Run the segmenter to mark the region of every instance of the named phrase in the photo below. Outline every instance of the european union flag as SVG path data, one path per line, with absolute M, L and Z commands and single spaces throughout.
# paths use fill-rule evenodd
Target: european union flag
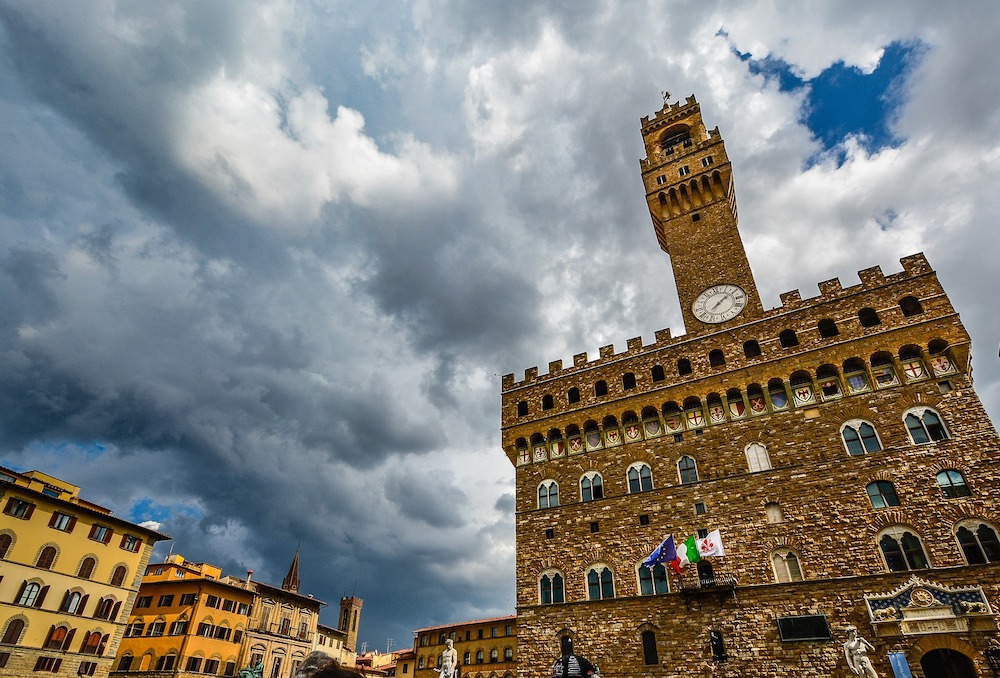
M 659 563 L 668 563 L 676 559 L 677 555 L 673 536 L 671 533 L 647 558 L 643 564 L 649 567 Z

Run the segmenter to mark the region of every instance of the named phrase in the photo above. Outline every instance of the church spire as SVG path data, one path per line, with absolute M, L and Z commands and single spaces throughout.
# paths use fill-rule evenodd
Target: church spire
M 287 574 L 283 580 L 281 589 L 295 593 L 298 593 L 300 584 L 299 575 L 299 548 L 297 547 L 291 564 Z

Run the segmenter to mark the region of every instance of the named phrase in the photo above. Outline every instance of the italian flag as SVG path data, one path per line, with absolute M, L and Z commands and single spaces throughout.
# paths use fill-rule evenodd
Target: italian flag
M 699 562 L 701 559 L 697 545 L 697 536 L 693 535 L 676 547 L 677 556 L 670 564 L 673 570 L 681 575 L 681 568 L 685 565 Z

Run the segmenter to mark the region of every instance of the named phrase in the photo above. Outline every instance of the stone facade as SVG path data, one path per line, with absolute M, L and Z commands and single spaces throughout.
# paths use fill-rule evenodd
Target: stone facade
M 414 651 L 416 658 L 415 678 L 438 678 L 441 654 L 446 648 L 446 640 L 451 639 L 458 656 L 459 678 L 514 678 L 518 657 L 516 616 L 507 616 L 462 622 L 419 629 L 414 632 Z
M 640 163 L 659 245 L 671 255 L 688 334 L 678 337 L 661 330 L 650 345 L 630 338 L 624 352 L 603 346 L 596 360 L 579 353 L 569 368 L 554 360 L 544 375 L 530 367 L 519 382 L 510 374 L 502 379 L 502 445 L 516 469 L 517 594 L 521 677 L 545 675 L 565 635 L 608 676 L 753 675 L 851 676 L 844 659 L 845 627 L 852 625 L 877 648 L 869 655 L 880 675 L 892 675 L 889 661 L 907 662 L 915 677 L 989 675 L 985 650 L 997 633 L 1000 545 L 996 544 L 1000 439 L 972 386 L 969 335 L 923 254 L 901 258 L 902 271 L 886 275 L 877 266 L 859 271 L 860 284 L 844 286 L 836 279 L 819 283 L 819 296 L 803 300 L 797 290 L 782 294 L 780 307 L 763 310 L 738 232 L 731 168 L 718 130 L 706 131 L 694 97 L 642 120 L 648 158 Z M 669 533 L 679 540 L 719 528 L 727 553 L 684 568 L 683 574 L 644 571 L 640 564 Z M 746 296 L 732 317 L 695 312 L 700 294 L 717 311 L 732 301 L 710 290 L 729 284 Z

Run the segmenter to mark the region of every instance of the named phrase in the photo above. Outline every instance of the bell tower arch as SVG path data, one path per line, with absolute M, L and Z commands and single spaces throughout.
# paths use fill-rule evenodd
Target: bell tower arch
M 651 118 L 641 119 L 641 129 L 647 157 L 640 162 L 648 206 L 659 245 L 670 257 L 686 331 L 690 333 L 701 333 L 743 323 L 763 313 L 758 291 L 737 226 L 738 216 L 731 165 L 719 129 L 706 130 L 696 98 L 690 95 L 683 104 L 665 102 L 664 107 Z

